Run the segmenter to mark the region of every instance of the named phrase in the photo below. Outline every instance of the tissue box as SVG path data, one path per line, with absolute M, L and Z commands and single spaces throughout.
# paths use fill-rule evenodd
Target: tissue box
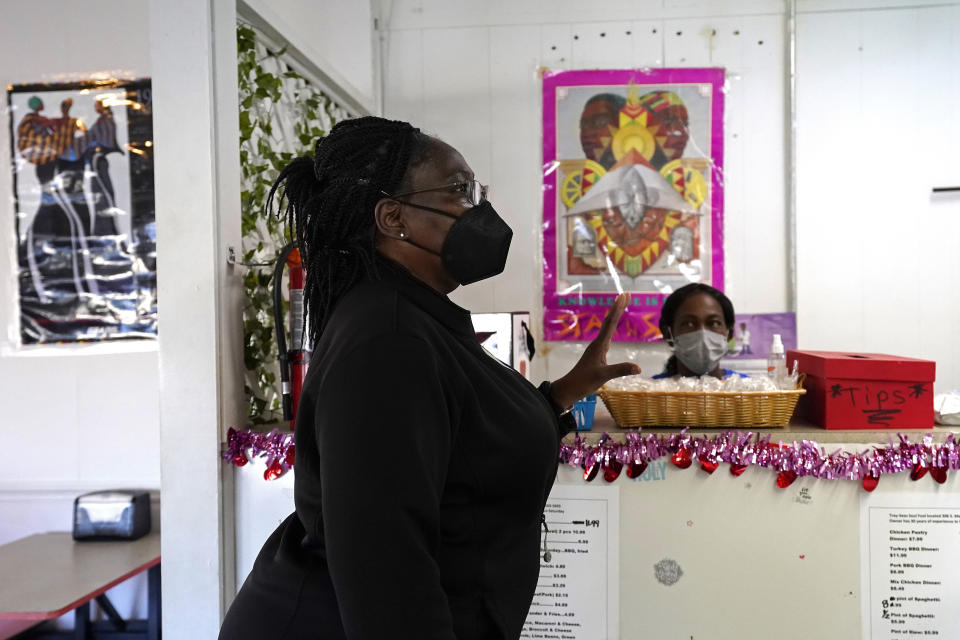
M 111 490 L 84 494 L 76 498 L 74 503 L 73 536 L 74 540 L 136 539 L 145 535 L 151 530 L 150 497 L 148 491 L 130 490 Z
M 933 384 L 935 377 L 935 362 L 926 360 L 883 354 L 790 350 L 787 353 L 787 369 L 791 370 L 796 360 L 800 372 L 806 374 L 804 385 L 807 391 L 798 404 L 798 414 L 826 429 L 928 429 L 934 427 Z

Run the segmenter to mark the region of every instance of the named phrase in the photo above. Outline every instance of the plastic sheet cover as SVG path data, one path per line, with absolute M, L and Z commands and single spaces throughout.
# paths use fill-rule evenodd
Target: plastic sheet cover
M 154 201 L 151 85 L 149 79 L 130 81 L 111 80 L 60 84 L 15 85 L 8 88 L 8 108 L 14 175 L 21 342 L 25 344 L 86 341 L 116 338 L 155 338 L 157 333 L 156 240 Z
M 614 336 L 618 341 L 659 341 L 658 318 L 662 302 L 673 290 L 691 282 L 702 282 L 723 289 L 723 149 L 724 69 L 717 68 L 542 71 L 543 111 L 543 270 L 544 338 L 559 341 L 590 341 L 596 336 L 605 314 L 619 291 L 631 292 L 632 300 Z

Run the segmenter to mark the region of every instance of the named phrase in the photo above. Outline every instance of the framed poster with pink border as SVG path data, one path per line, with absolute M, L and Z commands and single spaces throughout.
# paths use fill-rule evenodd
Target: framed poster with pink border
M 629 341 L 653 341 L 661 338 L 657 325 L 662 301 L 675 289 L 695 281 L 723 289 L 723 141 L 724 69 L 718 68 L 544 71 L 542 75 L 543 107 L 543 276 L 545 340 L 588 341 L 595 337 L 605 314 L 620 290 L 632 293 L 631 302 L 618 327 L 614 339 Z

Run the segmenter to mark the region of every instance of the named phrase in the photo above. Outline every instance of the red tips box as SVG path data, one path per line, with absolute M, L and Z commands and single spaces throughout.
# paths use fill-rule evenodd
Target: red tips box
M 797 360 L 799 372 L 806 374 L 804 385 L 807 391 L 798 404 L 798 414 L 827 429 L 928 429 L 934 427 L 933 384 L 935 377 L 935 362 L 931 361 L 883 354 L 791 350 L 787 352 L 787 367 L 790 371 Z

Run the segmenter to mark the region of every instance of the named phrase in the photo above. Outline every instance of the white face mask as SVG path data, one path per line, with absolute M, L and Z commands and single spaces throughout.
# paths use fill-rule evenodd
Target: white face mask
M 728 352 L 728 343 L 725 335 L 706 329 L 674 336 L 674 352 L 678 360 L 682 363 L 693 373 L 697 375 L 703 375 L 715 370 L 723 356 Z

